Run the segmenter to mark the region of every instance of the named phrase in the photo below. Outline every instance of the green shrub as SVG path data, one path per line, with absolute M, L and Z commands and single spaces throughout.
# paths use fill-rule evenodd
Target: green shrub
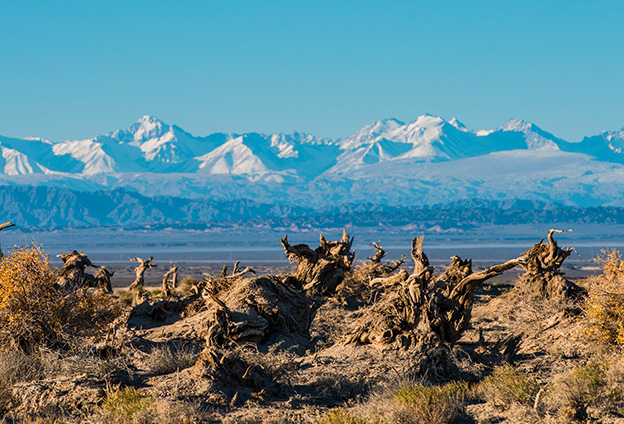
M 536 397 L 540 389 L 539 383 L 535 378 L 522 374 L 509 364 L 500 367 L 491 375 L 485 378 L 481 384 L 481 389 L 486 399 L 490 402 L 498 409 L 502 410 L 507 409 L 514 404 L 519 404 L 527 406 L 533 406 Z
M 154 406 L 154 398 L 142 395 L 135 388 L 128 387 L 124 389 L 109 393 L 101 406 L 106 418 L 113 422 L 120 423 L 132 423 L 135 417 L 140 414 L 144 414 Z
M 131 292 L 124 292 L 120 297 L 120 301 L 124 304 L 128 306 L 131 306 L 133 301 L 133 296 Z
M 452 382 L 441 386 L 426 386 L 422 385 L 410 386 L 399 389 L 396 393 L 394 399 L 400 404 L 408 408 L 401 413 L 408 418 L 410 422 L 441 424 L 451 422 L 464 412 L 464 405 L 463 400 L 469 389 L 467 382 Z
M 365 424 L 365 421 L 356 415 L 350 412 L 343 408 L 340 408 L 329 411 L 317 424 Z

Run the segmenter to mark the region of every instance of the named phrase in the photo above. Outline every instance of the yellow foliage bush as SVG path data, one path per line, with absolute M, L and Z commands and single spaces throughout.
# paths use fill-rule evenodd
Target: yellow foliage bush
M 603 250 L 597 259 L 603 268 L 603 274 L 595 279 L 589 287 L 584 309 L 587 320 L 586 334 L 592 338 L 612 344 L 624 345 L 624 261 L 619 251 L 614 249 L 610 251 Z
M 57 271 L 51 264 L 48 256 L 40 246 L 15 247 L 0 262 L 0 346 L 9 347 L 18 347 L 26 351 L 31 351 L 42 345 L 53 347 L 65 346 L 73 338 L 94 334 L 118 315 L 120 311 L 117 302 L 105 295 L 96 294 L 87 289 L 70 290 L 59 287 L 55 284 Z

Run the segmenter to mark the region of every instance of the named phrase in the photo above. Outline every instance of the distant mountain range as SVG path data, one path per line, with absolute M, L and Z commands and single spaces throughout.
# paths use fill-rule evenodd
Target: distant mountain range
M 383 210 L 396 217 L 405 211 L 455 209 L 485 210 L 489 208 L 507 210 L 513 205 L 528 204 L 536 211 L 546 208 L 601 210 L 598 215 L 624 207 L 624 130 L 603 133 L 574 143 L 563 140 L 526 121 L 511 120 L 495 130 L 471 131 L 457 120 L 424 115 L 409 123 L 391 119 L 375 122 L 345 138 L 334 140 L 303 134 L 215 134 L 197 137 L 150 116 L 144 116 L 129 128 L 90 139 L 53 142 L 39 138 L 17 139 L 0 136 L 0 193 L 5 217 L 29 226 L 52 225 L 135 225 L 161 223 L 183 224 L 248 219 L 290 219 L 335 216 L 364 220 L 367 213 Z

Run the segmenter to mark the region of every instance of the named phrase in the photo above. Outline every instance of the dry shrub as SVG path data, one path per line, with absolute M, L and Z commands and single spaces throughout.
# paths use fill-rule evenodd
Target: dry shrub
M 492 403 L 494 407 L 500 410 L 505 410 L 515 404 L 519 404 L 532 407 L 540 389 L 538 381 L 534 378 L 521 373 L 508 363 L 495 370 L 493 374 L 485 378 L 480 386 L 482 392 L 488 402 Z
M 549 393 L 547 403 L 551 410 L 555 411 L 559 416 L 568 421 L 585 421 L 591 417 L 624 416 L 624 365 L 621 361 L 615 362 L 610 362 L 606 360 L 592 360 L 586 364 L 575 368 L 570 372 L 557 379 Z
M 31 352 L 42 346 L 58 347 L 67 345 L 72 338 L 95 335 L 119 314 L 118 304 L 108 296 L 94 293 L 86 289 L 71 290 L 60 288 L 55 284 L 56 270 L 51 266 L 49 258 L 39 246 L 15 247 L 0 263 L 0 342 L 6 347 L 18 347 L 27 352 Z
M 589 286 L 584 310 L 587 320 L 586 335 L 596 340 L 613 344 L 624 345 L 624 262 L 619 251 L 615 250 L 608 251 L 603 249 L 597 260 L 603 266 L 603 274 L 593 280 Z
M 156 347 L 151 351 L 147 360 L 149 370 L 158 375 L 168 374 L 179 371 L 183 369 L 188 368 L 194 365 L 198 356 L 194 349 L 177 346 L 172 347 L 165 344 L 164 346 Z

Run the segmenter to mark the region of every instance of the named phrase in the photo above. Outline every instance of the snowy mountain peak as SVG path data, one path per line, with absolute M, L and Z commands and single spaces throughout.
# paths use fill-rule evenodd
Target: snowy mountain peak
M 437 126 L 441 125 L 446 122 L 443 118 L 434 116 L 429 114 L 425 114 L 420 116 L 414 121 L 411 123 L 423 128 Z
M 528 122 L 521 119 L 511 118 L 506 123 L 502 125 L 499 129 L 503 131 L 508 131 L 525 132 L 533 130 L 534 124 Z
M 533 123 L 518 119 L 509 119 L 504 125 L 499 128 L 499 131 L 506 132 L 516 132 L 524 134 L 527 146 L 529 150 L 560 150 L 560 145 L 566 141 L 557 138 L 553 135 L 543 130 Z
M 166 133 L 170 131 L 170 127 L 156 117 L 148 115 L 145 115 L 138 120 L 131 128 L 131 132 L 133 132 L 134 140 L 138 142 L 141 142 L 155 138 L 160 138 Z
M 462 131 L 468 131 L 467 127 L 461 122 L 456 118 L 454 116 L 449 122 L 449 124 Z
M 354 149 L 363 144 L 370 144 L 383 137 L 387 138 L 392 136 L 390 134 L 394 133 L 406 124 L 394 118 L 390 118 L 374 122 L 364 127 L 355 133 L 348 137 L 340 140 L 341 149 L 346 150 Z

